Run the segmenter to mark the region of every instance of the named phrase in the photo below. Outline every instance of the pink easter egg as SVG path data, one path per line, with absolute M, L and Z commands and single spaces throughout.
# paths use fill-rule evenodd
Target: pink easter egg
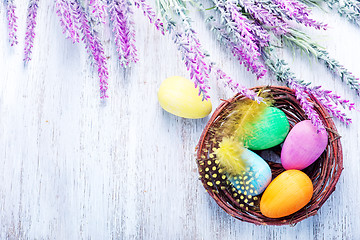
M 286 170 L 293 169 L 301 170 L 307 167 L 317 160 L 326 148 L 328 142 L 328 138 L 326 130 L 323 130 L 317 133 L 317 128 L 312 124 L 310 120 L 305 120 L 296 124 L 291 130 L 285 140 L 282 148 L 281 155 L 281 161 L 283 166 Z

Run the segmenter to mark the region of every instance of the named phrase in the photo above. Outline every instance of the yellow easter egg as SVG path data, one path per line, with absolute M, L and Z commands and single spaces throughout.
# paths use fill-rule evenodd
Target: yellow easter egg
M 264 192 L 261 198 L 260 205 L 260 210 L 263 215 L 270 218 L 279 218 L 287 216 L 292 214 L 296 212 L 302 208 L 311 200 L 313 193 L 313 187 L 312 183 L 310 179 L 306 174 L 299 170 L 287 170 L 274 179 L 269 185 Z
M 194 83 L 188 79 L 178 76 L 174 76 L 166 79 L 162 82 L 158 91 L 158 100 L 162 108 L 168 112 L 177 116 L 185 118 L 195 119 L 202 118 L 210 114 L 212 110 L 212 105 L 210 100 L 206 100 L 202 101 L 202 97 L 198 95 L 199 89 L 194 87 Z

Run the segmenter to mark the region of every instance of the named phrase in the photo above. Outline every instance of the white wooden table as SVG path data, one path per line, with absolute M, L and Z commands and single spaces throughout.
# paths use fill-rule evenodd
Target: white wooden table
M 307 219 L 292 227 L 257 226 L 236 220 L 225 213 L 206 193 L 198 179 L 194 150 L 201 133 L 208 119 L 190 120 L 175 117 L 162 110 L 157 101 L 157 89 L 164 78 L 174 75 L 189 76 L 169 36 L 162 37 L 139 11 L 135 11 L 138 53 L 140 61 L 130 69 L 124 70 L 118 65 L 114 45 L 109 41 L 110 33 L 105 31 L 103 35 L 106 54 L 109 58 L 109 99 L 100 102 L 97 73 L 92 71 L 83 44 L 73 44 L 63 36 L 52 1 L 40 1 L 32 61 L 26 66 L 22 63 L 27 5 L 25 1 L 15 0 L 17 6 L 19 44 L 11 49 L 7 41 L 7 27 L 3 7 L 0 15 L 0 239 L 287 239 L 360 239 L 360 193 L 359 132 L 360 115 L 358 111 L 351 114 L 354 122 L 349 128 L 335 121 L 342 139 L 344 154 L 344 170 L 335 191 L 316 216 Z M 316 12 L 316 17 L 329 23 L 330 29 L 325 32 L 309 32 L 334 56 L 358 76 L 360 76 L 359 60 L 360 52 L 360 29 L 333 13 Z M 254 76 L 248 73 L 218 44 L 197 13 L 191 13 L 196 20 L 194 24 L 205 47 L 222 69 L 248 87 L 276 83 L 268 77 L 257 82 Z M 287 59 L 298 76 L 314 83 L 321 84 L 360 104 L 359 98 L 342 83 L 328 72 L 322 64 L 299 53 L 294 56 L 285 51 L 282 56 Z M 214 108 L 219 104 L 220 98 L 231 97 L 232 93 L 213 80 L 211 96 Z

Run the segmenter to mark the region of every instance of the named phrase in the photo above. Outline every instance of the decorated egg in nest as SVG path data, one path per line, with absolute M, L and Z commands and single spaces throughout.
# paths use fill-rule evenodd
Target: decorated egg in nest
M 284 112 L 278 108 L 272 107 L 267 107 L 261 115 L 257 120 L 248 124 L 248 134 L 244 138 L 244 143 L 249 149 L 254 150 L 262 150 L 270 148 L 278 145 L 283 142 L 287 135 L 289 131 L 290 126 L 286 116 Z
M 258 195 L 263 192 L 270 182 L 272 177 L 271 170 L 269 166 L 260 156 L 253 152 L 247 149 L 244 149 L 239 157 L 244 161 L 244 169 L 238 173 L 234 174 L 228 174 L 228 178 L 230 182 L 236 189 L 238 191 L 243 194 L 248 195 Z M 225 173 L 227 171 L 224 169 Z
M 287 216 L 292 214 L 296 212 L 305 206 L 310 200 L 313 194 L 313 187 L 311 179 L 304 173 L 298 170 L 287 170 L 275 178 L 266 189 L 261 198 L 260 205 L 260 209 L 262 214 L 267 217 L 272 218 L 279 218 Z
M 281 155 L 281 163 L 285 169 L 296 169 L 301 170 L 307 167 L 317 160 L 324 151 L 327 146 L 328 142 L 328 136 L 325 130 L 318 131 L 318 129 L 312 124 L 310 120 L 305 120 L 296 124 L 292 129 L 286 138 L 282 148 Z

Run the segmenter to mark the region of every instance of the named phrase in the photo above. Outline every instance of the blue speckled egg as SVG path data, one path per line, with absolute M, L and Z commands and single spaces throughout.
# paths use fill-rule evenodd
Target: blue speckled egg
M 240 192 L 245 195 L 259 195 L 264 191 L 271 181 L 272 177 L 271 170 L 269 166 L 260 156 L 253 152 L 247 149 L 245 149 L 240 157 L 245 160 L 246 164 L 246 170 L 241 174 L 234 176 L 227 176 L 232 185 Z

